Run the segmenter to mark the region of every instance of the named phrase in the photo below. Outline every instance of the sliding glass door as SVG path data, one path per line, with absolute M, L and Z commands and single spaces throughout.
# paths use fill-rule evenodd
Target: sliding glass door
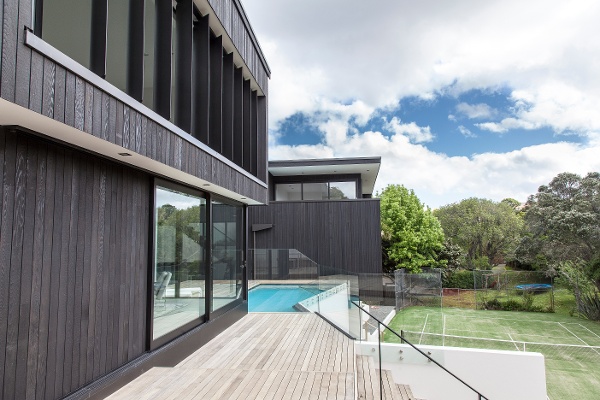
M 212 303 L 211 311 L 224 307 L 237 299 L 241 298 L 242 290 L 244 250 L 244 210 L 242 206 L 229 204 L 221 201 L 212 201 L 212 208 Z
M 206 200 L 200 193 L 186 192 L 184 188 L 156 185 L 155 210 L 153 289 L 154 298 L 153 305 L 153 336 L 154 340 L 178 329 L 205 316 L 206 272 L 207 268 L 206 257 Z

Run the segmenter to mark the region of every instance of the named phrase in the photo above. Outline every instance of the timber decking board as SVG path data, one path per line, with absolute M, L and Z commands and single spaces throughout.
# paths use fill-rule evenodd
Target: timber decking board
M 318 316 L 306 313 L 265 314 L 249 314 L 173 368 L 152 369 L 112 395 L 108 399 L 124 399 L 135 393 L 137 399 L 216 399 L 220 398 L 241 399 L 303 399 L 307 398 L 326 399 L 354 399 L 353 373 L 354 343 Z M 332 364 L 328 363 L 330 359 L 337 360 Z M 173 385 L 176 380 L 182 385 Z M 341 358 L 335 356 L 341 351 Z

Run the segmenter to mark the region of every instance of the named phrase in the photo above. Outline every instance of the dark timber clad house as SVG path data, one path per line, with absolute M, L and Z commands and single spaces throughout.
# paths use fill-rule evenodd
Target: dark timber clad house
M 245 278 L 247 205 L 267 203 L 267 88 L 270 72 L 239 0 L 0 0 L 1 48 L 0 105 L 0 399 L 43 399 L 101 397 L 153 366 L 175 364 L 247 313 Z
M 367 274 L 381 274 L 381 248 L 380 201 L 372 196 L 381 161 L 380 157 L 318 159 L 308 160 L 270 161 L 268 165 L 269 181 L 269 206 L 249 206 L 249 227 L 251 231 L 250 246 L 255 249 L 296 250 L 322 266 L 342 270 L 351 274 L 361 274 L 360 286 L 362 291 L 381 290 L 381 279 L 371 282 Z M 289 273 L 287 257 L 271 256 L 271 260 L 276 259 L 282 261 L 280 266 L 268 266 L 269 276 L 261 272 L 260 279 L 286 279 Z M 257 262 L 251 272 L 258 272 L 263 266 Z

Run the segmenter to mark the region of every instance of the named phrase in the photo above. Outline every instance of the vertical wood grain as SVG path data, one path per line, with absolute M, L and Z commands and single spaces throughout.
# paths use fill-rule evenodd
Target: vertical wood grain
M 55 99 L 56 70 L 56 64 L 52 61 L 48 59 L 44 59 L 44 66 L 43 68 L 44 72 L 43 83 L 42 106 L 42 114 L 51 118 L 54 118 Z

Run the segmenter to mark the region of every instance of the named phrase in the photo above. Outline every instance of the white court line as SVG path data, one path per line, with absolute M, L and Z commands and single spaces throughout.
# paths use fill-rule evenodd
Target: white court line
M 483 317 L 473 316 L 459 315 L 455 315 L 449 314 L 452 316 L 458 318 L 470 319 L 483 320 L 503 320 L 512 321 L 523 322 L 521 321 L 534 322 L 551 323 L 555 324 L 560 322 L 554 321 L 539 320 L 531 319 L 521 320 L 517 320 L 509 318 L 503 318 Z
M 600 354 L 597 350 L 592 347 L 594 346 L 592 346 L 587 343 L 582 339 L 562 324 L 563 323 L 558 322 L 558 324 L 570 333 L 587 346 L 591 348 L 598 354 Z
M 427 314 L 426 317 L 426 319 L 422 329 L 421 334 L 419 341 L 419 346 L 421 343 L 422 339 L 426 326 L 428 319 L 429 314 Z
M 504 329 L 506 330 L 506 332 L 513 343 L 518 351 L 521 351 L 518 346 L 516 342 L 508 330 Z
M 600 346 L 595 346 L 571 344 L 562 344 L 542 342 L 519 342 L 528 345 L 535 345 L 556 347 L 577 348 L 581 349 L 586 348 L 590 348 L 593 350 L 600 350 Z M 484 338 L 478 337 L 464 336 L 460 336 L 447 334 L 446 336 L 450 338 L 465 339 L 473 340 L 497 342 L 508 343 L 513 343 L 514 341 L 503 339 Z M 441 334 L 427 333 L 428 335 L 437 337 L 442 336 Z M 410 333 L 417 333 L 419 332 L 408 331 L 404 331 Z
M 582 325 L 579 323 L 577 323 L 579 326 L 585 329 L 597 337 L 600 338 L 600 336 L 586 327 Z

